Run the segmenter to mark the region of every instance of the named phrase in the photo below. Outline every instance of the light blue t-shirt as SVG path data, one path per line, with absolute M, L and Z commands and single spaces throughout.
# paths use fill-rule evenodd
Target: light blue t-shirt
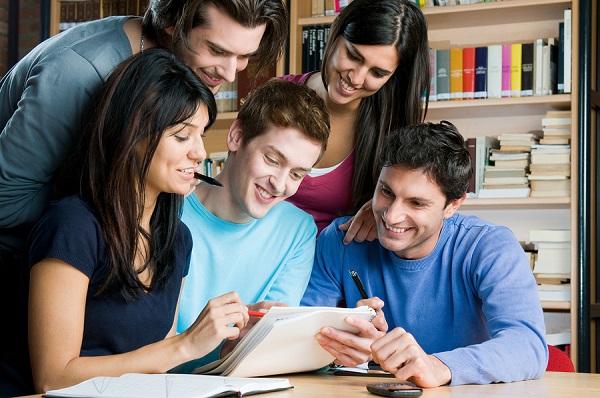
M 308 282 L 313 264 L 317 229 L 312 216 L 287 202 L 282 202 L 276 205 L 261 219 L 254 219 L 248 223 L 238 224 L 225 221 L 211 214 L 202 204 L 195 195 L 190 195 L 185 199 L 182 220 L 192 232 L 193 248 L 189 273 L 185 281 L 180 303 L 177 331 L 182 332 L 192 324 L 210 299 L 232 291 L 237 291 L 244 303 L 249 304 L 265 300 L 279 301 L 291 306 L 298 306 Z M 206 363 L 218 359 L 218 352 L 214 352 L 195 364 Z

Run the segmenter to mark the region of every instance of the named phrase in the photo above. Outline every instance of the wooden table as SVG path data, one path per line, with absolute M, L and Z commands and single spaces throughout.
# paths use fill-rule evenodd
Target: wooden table
M 600 396 L 600 374 L 547 372 L 541 379 L 512 383 L 485 385 L 468 385 L 449 387 L 443 387 L 424 389 L 422 398 L 441 398 L 456 397 L 465 398 L 506 397 L 517 398 L 521 397 L 534 398 L 567 398 Z M 294 375 L 276 376 L 288 378 L 295 388 L 288 390 L 258 395 L 256 397 L 275 398 L 350 398 L 354 397 L 373 398 L 378 396 L 369 393 L 364 386 L 368 383 L 385 382 L 391 382 L 396 379 L 355 376 L 335 376 L 328 374 L 320 374 L 314 375 L 298 374 Z M 28 396 L 39 398 L 44 395 Z

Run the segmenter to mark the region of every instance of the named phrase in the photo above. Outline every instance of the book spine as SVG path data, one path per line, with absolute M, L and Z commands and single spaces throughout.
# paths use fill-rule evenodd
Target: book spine
M 488 98 L 501 98 L 502 90 L 502 45 L 490 45 L 488 48 L 488 72 L 487 76 Z
M 451 48 L 450 51 L 450 100 L 462 100 L 463 94 L 463 75 L 462 48 Z
M 564 93 L 564 33 L 564 22 L 560 22 L 559 25 L 558 55 L 557 72 L 557 92 L 560 94 Z
M 534 52 L 534 95 L 538 96 L 543 94 L 543 47 L 545 43 L 545 39 L 537 39 L 535 43 Z
M 511 46 L 511 97 L 521 97 L 522 84 L 521 80 L 522 72 L 522 43 L 513 43 Z
M 317 58 L 316 62 L 315 69 L 316 70 L 320 69 L 324 53 L 325 46 L 324 33 L 325 26 L 323 25 L 319 25 L 315 28 L 317 29 L 316 36 L 317 43 L 316 44 L 316 54 Z
M 468 151 L 471 157 L 472 173 L 469 183 L 467 193 L 476 193 L 476 167 L 477 163 L 476 158 L 476 138 L 467 138 L 466 143 Z
M 542 50 L 542 95 L 549 95 L 550 89 L 550 54 L 549 45 L 545 44 Z
M 501 95 L 503 98 L 507 98 L 511 96 L 511 54 L 512 50 L 510 44 L 503 44 L 502 47 L 502 86 Z
M 310 62 L 309 63 L 310 52 L 309 35 L 311 27 L 305 25 L 302 29 L 302 73 L 310 72 L 309 68 Z
M 450 100 L 450 50 L 448 49 L 436 50 L 437 66 L 437 77 L 436 81 L 437 85 L 437 100 L 439 101 Z
M 522 57 L 521 76 L 521 96 L 533 96 L 533 51 L 534 43 L 522 43 L 522 52 L 521 59 Z
M 437 101 L 437 80 L 436 76 L 437 70 L 437 51 L 432 48 L 429 49 L 430 71 L 430 84 L 429 97 L 429 101 Z
M 317 34 L 317 29 L 315 26 L 311 26 L 309 33 L 309 67 L 311 71 L 316 70 L 318 62 L 317 57 L 317 48 L 316 50 L 317 40 L 316 36 Z
M 550 70 L 549 93 L 550 95 L 558 93 L 557 87 L 558 65 L 558 47 L 557 40 L 553 40 L 551 44 L 549 40 L 549 56 Z
M 463 99 L 475 99 L 475 49 L 476 48 L 472 47 L 463 48 L 462 56 L 463 54 Z
M 487 98 L 487 65 L 488 49 L 485 45 L 484 47 L 477 47 L 475 50 L 475 98 Z
M 312 0 L 311 9 L 311 16 L 314 17 L 320 17 L 325 16 L 325 1 L 323 0 Z
M 335 7 L 334 0 L 325 0 L 325 15 L 327 16 L 331 16 L 335 15 Z
M 572 9 L 568 9 L 564 11 L 564 56 L 563 65 L 564 69 L 563 73 L 564 93 L 571 93 L 571 72 L 572 30 Z

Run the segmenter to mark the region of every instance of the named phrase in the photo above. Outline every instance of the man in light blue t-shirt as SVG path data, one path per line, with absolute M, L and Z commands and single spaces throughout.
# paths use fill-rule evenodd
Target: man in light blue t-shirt
M 231 291 L 237 291 L 250 310 L 267 309 L 274 305 L 298 306 L 308 282 L 313 263 L 317 228 L 311 216 L 284 200 L 294 194 L 302 180 L 324 153 L 329 133 L 329 117 L 324 101 L 311 89 L 306 86 L 280 80 L 272 80 L 254 90 L 247 98 L 227 134 L 228 157 L 222 171 L 216 178 L 224 187 L 201 183 L 185 201 L 182 219 L 192 232 L 193 249 L 189 273 L 184 284 L 179 311 L 177 329 L 180 333 L 191 325 L 210 299 Z M 188 371 L 199 365 L 216 360 L 230 350 L 236 342 L 229 342 L 224 347 L 178 370 Z M 253 323 L 252 317 L 246 331 Z

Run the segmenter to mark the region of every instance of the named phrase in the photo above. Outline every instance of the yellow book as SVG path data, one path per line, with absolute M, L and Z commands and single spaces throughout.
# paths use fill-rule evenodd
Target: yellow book
M 450 100 L 463 100 L 463 52 L 462 48 L 451 48 L 450 51 Z
M 521 97 L 521 87 L 522 65 L 522 43 L 513 43 L 511 46 L 511 97 Z

